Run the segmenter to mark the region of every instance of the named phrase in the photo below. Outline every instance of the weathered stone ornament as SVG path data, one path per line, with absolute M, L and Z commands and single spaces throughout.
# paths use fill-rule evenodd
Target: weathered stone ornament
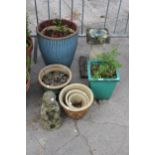
M 60 112 L 60 108 L 58 102 L 56 101 L 56 97 L 54 93 L 51 91 L 46 91 L 43 95 L 42 101 L 41 112 L 41 126 L 45 129 L 51 130 L 55 128 L 59 128 L 61 126 L 62 120 L 61 122 Z
M 110 39 L 109 34 L 109 33 L 108 29 L 104 28 L 88 28 L 86 34 L 87 43 L 93 45 L 101 45 L 101 44 L 103 45 L 105 43 L 109 43 L 110 40 L 108 39 Z
M 81 78 L 88 78 L 87 75 L 87 60 L 90 59 L 96 59 L 96 56 L 104 52 L 104 43 L 110 43 L 110 37 L 109 32 L 107 28 L 87 28 L 86 33 L 86 40 L 87 42 L 90 46 L 89 56 L 88 57 L 84 56 L 80 56 L 79 58 L 79 62 L 80 74 Z
M 104 28 L 88 28 L 87 31 L 86 35 L 87 43 L 90 44 L 91 50 L 89 55 L 89 59 L 94 59 L 97 57 L 95 56 L 103 52 L 104 51 L 103 44 L 105 43 L 109 43 L 110 40 L 109 33 L 108 29 Z

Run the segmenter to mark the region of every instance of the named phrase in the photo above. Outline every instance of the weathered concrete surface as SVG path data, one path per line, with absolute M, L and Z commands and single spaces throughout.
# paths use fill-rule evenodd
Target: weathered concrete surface
M 27 96 L 27 155 L 129 155 L 128 142 L 128 128 L 129 106 L 129 62 L 128 39 L 111 39 L 111 43 L 104 46 L 105 52 L 112 47 L 117 47 L 121 54 L 119 59 L 123 65 L 121 69 L 121 81 L 117 86 L 115 90 L 111 99 L 107 101 L 101 101 L 100 104 L 94 103 L 93 105 L 83 119 L 76 121 L 69 118 L 63 113 L 63 124 L 61 128 L 52 132 L 47 131 L 41 128 L 40 123 L 39 125 L 40 114 L 41 98 L 43 94 L 37 82 L 37 78 L 39 71 L 44 65 L 43 61 L 41 57 L 40 51 L 38 49 L 38 60 L 37 64 L 32 64 L 31 73 L 31 88 L 29 93 Z M 82 81 L 79 77 L 78 62 L 78 57 L 81 55 L 88 55 L 90 50 L 90 46 L 86 44 L 85 38 L 80 38 L 74 61 L 71 68 L 73 72 L 73 82 L 82 82 L 86 83 L 86 81 Z
M 32 64 L 31 73 L 31 88 L 27 98 L 27 155 L 129 155 L 128 132 L 129 102 L 129 62 L 128 39 L 116 39 L 112 39 L 110 44 L 104 46 L 104 50 L 107 51 L 113 47 L 117 47 L 121 54 L 120 59 L 123 65 L 121 72 L 121 80 L 115 90 L 111 99 L 107 101 L 101 101 L 100 104 L 94 103 L 85 117 L 78 121 L 71 120 L 63 113 L 63 124 L 61 128 L 52 132 L 42 129 L 39 123 L 40 115 L 41 100 L 43 93 L 37 81 L 37 77 L 40 69 L 45 66 L 42 59 L 39 49 L 38 50 L 38 60 L 37 64 Z M 88 26 L 103 27 L 105 19 L 107 3 L 107 0 L 85 0 L 84 30 Z M 73 72 L 73 78 L 72 82 L 78 82 L 87 83 L 87 80 L 81 80 L 79 75 L 78 58 L 81 55 L 88 55 L 90 50 L 90 46 L 86 44 L 85 38 L 80 38 L 75 57 L 71 68 Z M 119 2 L 121 0 L 111 0 L 108 14 L 106 27 L 110 30 L 111 34 L 113 32 L 117 14 Z M 117 26 L 116 33 L 124 33 L 125 25 L 127 19 L 128 9 L 128 0 L 123 0 Z M 27 11 L 29 12 L 30 22 L 30 28 L 33 34 L 35 34 L 36 26 L 36 19 L 34 5 L 34 0 L 27 0 Z M 47 0 L 37 0 L 39 20 L 39 22 L 48 18 L 47 4 Z M 81 12 L 82 0 L 74 0 L 74 6 L 73 19 L 80 27 L 81 21 Z M 62 0 L 62 18 L 70 19 L 71 5 L 71 0 Z M 51 18 L 55 18 L 59 17 L 59 0 L 50 0 L 51 14 Z

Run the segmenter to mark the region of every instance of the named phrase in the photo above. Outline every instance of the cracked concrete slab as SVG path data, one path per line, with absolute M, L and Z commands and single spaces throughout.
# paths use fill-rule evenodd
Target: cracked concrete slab
M 78 123 L 78 127 L 81 134 L 87 141 L 94 155 L 113 155 L 118 153 L 122 147 L 122 146 L 127 139 L 128 135 L 128 127 L 120 125 L 113 123 L 102 123 L 102 124 L 82 121 Z
M 44 148 L 43 148 L 41 144 L 40 146 L 40 143 L 36 140 L 34 136 L 32 136 L 30 132 L 27 132 L 27 136 L 26 134 L 27 138 L 26 147 L 26 154 L 29 155 L 43 155 L 44 153 Z
M 128 58 L 128 39 L 111 39 L 111 44 L 104 46 L 105 51 L 113 47 L 117 47 L 121 54 L 119 59 L 123 64 L 121 71 L 121 80 L 118 84 L 110 100 L 100 101 L 99 103 L 95 102 L 86 115 L 81 120 L 75 121 L 69 118 L 62 112 L 63 125 L 57 130 L 51 131 L 47 131 L 41 128 L 39 121 L 40 117 L 41 98 L 43 93 L 38 83 L 37 78 L 40 69 L 45 66 L 38 48 L 38 60 L 37 64 L 32 64 L 31 71 L 31 86 L 29 94 L 27 96 L 27 149 L 27 155 L 62 155 L 60 154 L 78 155 L 129 155 L 128 144 L 128 111 L 129 105 L 128 96 L 129 82 L 128 73 L 129 69 L 128 67 L 129 63 Z M 78 57 L 81 55 L 88 55 L 90 48 L 86 43 L 85 38 L 80 38 L 78 46 L 74 60 L 71 68 L 74 72 L 72 82 L 79 82 L 86 83 L 86 80 L 80 79 L 78 68 Z
M 44 151 L 45 155 L 49 155 L 53 154 L 55 155 L 55 152 L 68 143 L 77 136 L 77 132 L 74 129 L 74 124 L 72 120 L 63 117 L 63 122 L 62 126 L 58 129 L 52 131 L 48 131 L 41 128 L 39 121 L 39 117 L 38 120 L 34 122 L 33 119 L 28 121 L 27 121 L 27 133 L 29 133 L 28 135 L 27 138 L 30 139 L 31 137 L 35 138 L 38 142 L 44 149 Z M 29 123 L 32 121 L 34 123 L 31 125 L 28 124 Z M 32 144 L 32 150 L 34 149 Z M 29 134 L 31 134 L 31 136 L 30 137 Z
M 75 137 L 72 141 L 71 140 L 69 144 L 68 142 L 65 146 L 60 148 L 56 153 L 58 155 L 73 155 L 75 154 L 80 155 L 84 154 L 82 155 L 90 155 L 89 149 L 85 143 L 85 141 L 79 136 L 77 137 Z
M 113 102 L 107 101 L 103 103 L 103 101 L 99 104 L 94 104 L 89 111 L 89 118 L 87 120 L 88 122 L 101 123 L 105 123 L 109 122 L 110 123 L 114 123 L 124 126 L 128 126 L 128 108 L 126 108 L 126 106 L 118 104 L 119 103 L 115 103 Z

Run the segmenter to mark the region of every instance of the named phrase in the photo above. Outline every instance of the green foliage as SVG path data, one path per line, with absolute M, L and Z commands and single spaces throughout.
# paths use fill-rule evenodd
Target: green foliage
M 97 61 L 101 62 L 98 64 L 96 64 L 92 65 L 92 70 L 93 76 L 95 79 L 102 78 L 107 78 L 114 77 L 116 73 L 116 69 L 122 67 L 122 63 L 121 65 L 118 60 L 117 59 L 117 58 L 119 54 L 117 50 L 118 49 L 113 49 L 112 51 L 104 53 L 97 55 Z
M 53 22 L 56 27 L 62 27 L 62 21 L 58 19 L 57 19 Z
M 30 46 L 29 45 L 28 39 L 31 33 L 31 31 L 29 29 L 29 15 L 30 14 L 26 13 L 26 47 Z
M 29 39 L 31 32 L 29 29 L 29 16 L 27 12 L 26 14 L 26 49 L 29 45 Z M 30 79 L 30 72 L 29 74 L 31 65 L 31 60 L 29 56 L 27 54 L 26 56 L 26 81 Z
M 69 33 L 73 33 L 74 31 L 74 30 L 70 28 L 66 25 L 63 25 L 61 20 L 59 19 L 57 19 L 53 22 L 54 24 L 53 30 L 58 32 L 67 33 L 68 34 Z
M 30 74 L 28 70 L 26 68 L 26 80 L 27 82 L 30 78 Z
M 31 64 L 31 60 L 29 56 L 26 56 L 26 70 L 30 71 Z

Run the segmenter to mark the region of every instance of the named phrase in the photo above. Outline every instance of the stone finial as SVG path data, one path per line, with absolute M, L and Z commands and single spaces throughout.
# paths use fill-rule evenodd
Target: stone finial
M 52 91 L 48 91 L 43 94 L 42 102 L 41 111 L 41 123 L 42 127 L 46 129 L 51 130 L 55 128 L 57 128 L 61 126 L 61 125 L 60 108 L 58 102 L 56 101 L 56 97 L 54 93 Z
M 110 39 L 109 33 L 108 29 L 104 28 L 88 28 L 86 32 L 87 43 L 93 45 L 100 44 L 109 43 Z

